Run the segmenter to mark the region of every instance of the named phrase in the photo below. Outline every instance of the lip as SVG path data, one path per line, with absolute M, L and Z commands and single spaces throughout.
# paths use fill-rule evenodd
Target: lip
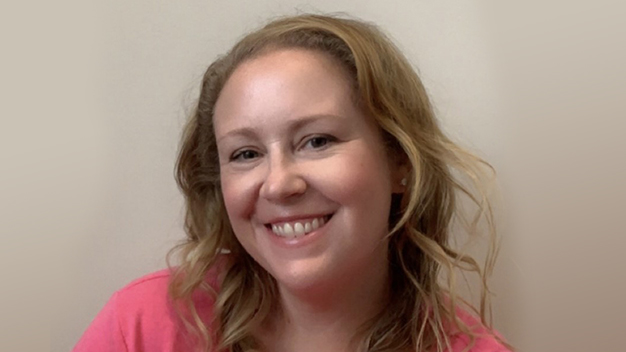
M 286 217 L 278 219 L 274 219 L 270 224 L 300 220 L 312 219 L 320 217 L 328 217 L 323 226 L 302 236 L 289 238 L 280 236 L 274 233 L 270 227 L 268 227 L 266 223 L 264 226 L 266 233 L 269 237 L 272 243 L 279 247 L 292 249 L 297 248 L 304 247 L 316 241 L 327 232 L 328 225 L 332 220 L 334 213 L 325 215 L 303 216 Z

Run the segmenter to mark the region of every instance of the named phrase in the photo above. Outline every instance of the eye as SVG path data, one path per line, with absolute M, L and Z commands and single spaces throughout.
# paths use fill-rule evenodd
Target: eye
M 253 150 L 247 149 L 243 150 L 241 150 L 236 152 L 231 156 L 230 160 L 233 161 L 240 161 L 242 162 L 249 161 L 258 157 L 259 153 Z
M 326 135 L 317 135 L 310 138 L 305 141 L 304 148 L 320 149 L 326 147 L 327 145 L 335 140 L 334 137 L 333 137 Z

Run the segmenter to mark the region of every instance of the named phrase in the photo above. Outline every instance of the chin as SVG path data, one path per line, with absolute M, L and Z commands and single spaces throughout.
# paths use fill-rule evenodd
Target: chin
M 294 291 L 311 290 L 325 286 L 334 280 L 332 278 L 339 275 L 330 271 L 326 265 L 321 265 L 305 260 L 298 260 L 291 263 L 283 263 L 275 270 L 270 268 L 269 272 L 275 279 L 279 287 L 290 291 Z

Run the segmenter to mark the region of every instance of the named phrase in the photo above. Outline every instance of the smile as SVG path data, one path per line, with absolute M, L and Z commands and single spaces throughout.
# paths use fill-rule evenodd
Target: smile
M 282 237 L 289 238 L 301 237 L 323 226 L 328 222 L 332 215 L 328 215 L 326 216 L 320 217 L 312 219 L 271 224 L 265 225 L 269 228 L 271 228 L 272 232 L 277 235 Z

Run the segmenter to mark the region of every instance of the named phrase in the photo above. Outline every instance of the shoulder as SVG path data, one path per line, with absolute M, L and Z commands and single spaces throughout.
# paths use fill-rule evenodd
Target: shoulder
M 167 351 L 186 350 L 189 339 L 185 337 L 186 331 L 178 310 L 170 298 L 168 290 L 173 271 L 169 269 L 164 269 L 146 275 L 136 279 L 114 293 L 106 304 L 87 329 L 74 349 L 75 352 L 92 351 Z M 208 322 L 212 318 L 214 299 L 210 294 L 194 294 L 192 299 L 202 319 Z M 207 274 L 207 282 L 215 288 L 219 269 L 211 269 Z
M 451 346 L 449 352 L 457 352 L 466 351 L 466 348 L 471 345 L 471 347 L 467 352 L 510 352 L 510 349 L 508 348 L 502 343 L 503 339 L 496 330 L 489 329 L 482 324 L 479 319 L 468 312 L 461 309 L 457 309 L 457 316 L 462 322 L 466 324 L 475 337 L 472 346 L 472 340 L 467 334 L 457 331 L 451 333 L 450 338 Z
M 164 302 L 167 300 L 168 287 L 171 275 L 171 271 L 167 269 L 154 272 L 141 277 L 134 280 L 116 292 L 112 298 L 119 307 L 126 307 L 131 309 L 122 309 L 127 312 L 146 307 L 153 309 L 159 306 L 154 306 L 155 301 Z
M 114 294 L 115 303 L 118 313 L 120 324 L 129 323 L 134 327 L 139 323 L 144 331 L 150 331 L 151 326 L 158 330 L 171 327 L 174 331 L 183 322 L 179 320 L 179 315 L 169 294 L 169 285 L 175 269 L 163 269 L 149 274 L 134 280 Z M 208 292 L 197 292 L 192 297 L 195 306 L 201 315 L 208 319 L 212 313 L 214 299 Z M 217 289 L 217 268 L 211 268 L 206 275 L 206 282 L 212 287 Z

